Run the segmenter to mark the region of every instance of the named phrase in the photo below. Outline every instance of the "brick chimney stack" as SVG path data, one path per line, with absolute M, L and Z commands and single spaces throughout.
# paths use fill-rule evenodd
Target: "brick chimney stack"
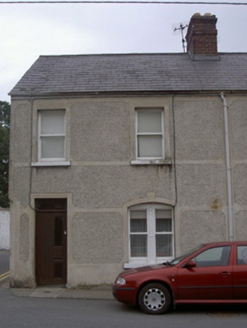
M 187 51 L 194 60 L 199 59 L 203 60 L 208 59 L 212 60 L 219 59 L 217 48 L 217 31 L 216 26 L 217 18 L 213 15 L 209 14 L 201 15 L 197 13 L 192 16 L 189 24 L 187 33 L 186 37 L 187 45 Z

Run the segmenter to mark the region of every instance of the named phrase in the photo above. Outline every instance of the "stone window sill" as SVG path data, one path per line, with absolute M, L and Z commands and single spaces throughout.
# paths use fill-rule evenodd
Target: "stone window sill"
M 149 160 L 133 160 L 131 161 L 131 165 L 172 165 L 172 160 L 170 159 L 161 160 L 157 159 L 158 160 L 153 159 L 153 160 L 151 159 Z
M 45 162 L 45 161 L 43 162 L 32 162 L 31 165 L 33 167 L 66 167 L 71 165 L 70 161 L 56 161 L 58 162 L 54 161 L 48 162 L 49 161 Z
M 123 268 L 126 269 L 134 269 L 140 267 L 151 265 L 161 264 L 162 263 L 173 260 L 175 258 L 171 257 L 168 257 L 163 259 L 157 260 L 157 261 L 153 263 L 149 263 L 148 261 L 140 261 L 132 262 L 132 261 L 124 263 Z
M 129 263 L 124 263 L 124 264 L 123 268 L 126 269 L 134 269 L 138 267 L 146 266 L 149 264 L 147 263 L 135 263 L 127 262 Z

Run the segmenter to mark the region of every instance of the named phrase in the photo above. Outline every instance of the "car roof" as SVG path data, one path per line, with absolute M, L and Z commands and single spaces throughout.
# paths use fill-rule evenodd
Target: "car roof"
M 240 244 L 245 245 L 247 244 L 247 241 L 222 241 L 220 242 L 214 242 L 206 243 L 202 243 L 202 246 L 213 246 L 228 245 L 233 245 L 237 244 L 242 245 Z

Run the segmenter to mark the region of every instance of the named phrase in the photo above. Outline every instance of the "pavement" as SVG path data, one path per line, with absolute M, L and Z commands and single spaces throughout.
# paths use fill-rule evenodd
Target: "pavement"
M 103 300 L 113 300 L 114 298 L 112 294 L 112 290 L 110 286 L 101 287 L 87 288 L 82 289 L 80 288 L 76 289 L 72 288 L 48 286 L 44 287 L 30 288 L 10 288 L 8 280 L 0 287 L 5 288 L 9 288 L 10 290 L 15 296 L 20 297 L 43 298 L 50 298 L 73 299 L 80 299 Z
M 9 283 L 9 279 L 8 275 L 4 280 L 3 274 L 2 277 L 0 287 L 9 289 L 15 296 L 20 297 L 45 298 L 61 298 L 82 299 L 105 300 L 113 300 L 114 298 L 112 294 L 112 289 L 110 285 L 88 288 L 74 288 L 59 286 L 50 286 L 31 288 L 10 288 Z M 5 259 L 7 258 L 6 262 L 1 262 L 3 273 L 5 270 L 7 275 L 9 269 L 9 257 L 1 257 Z M 9 255 L 9 251 L 0 250 L 0 254 L 5 255 Z

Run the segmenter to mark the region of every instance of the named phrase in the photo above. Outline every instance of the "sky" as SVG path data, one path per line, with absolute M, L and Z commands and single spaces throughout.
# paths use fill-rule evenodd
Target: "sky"
M 8 93 L 37 59 L 41 55 L 90 54 L 117 53 L 175 53 L 183 51 L 180 31 L 173 32 L 180 24 L 187 25 L 192 15 L 196 13 L 204 14 L 209 13 L 216 15 L 218 19 L 217 25 L 218 35 L 218 52 L 247 52 L 246 24 L 247 12 L 247 5 L 213 5 L 212 2 L 231 2 L 247 4 L 247 0 L 199 0 L 193 2 L 210 2 L 210 4 L 182 4 L 186 0 L 174 1 L 182 3 L 180 4 L 75 4 L 4 4 L 0 1 L 0 101 L 10 101 Z

